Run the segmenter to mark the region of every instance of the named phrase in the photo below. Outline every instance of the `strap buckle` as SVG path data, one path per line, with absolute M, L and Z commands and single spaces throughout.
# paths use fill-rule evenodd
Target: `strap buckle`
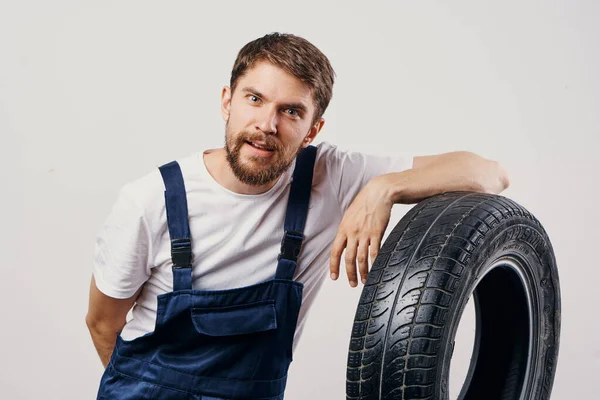
M 296 262 L 301 249 L 302 243 L 304 236 L 302 233 L 295 231 L 288 231 L 286 230 L 283 238 L 281 242 L 281 251 L 277 259 L 279 260 L 284 259 L 291 260 Z
M 191 245 L 191 241 L 189 238 L 171 239 L 171 256 L 173 264 L 173 268 L 182 268 L 191 267 L 192 259 Z

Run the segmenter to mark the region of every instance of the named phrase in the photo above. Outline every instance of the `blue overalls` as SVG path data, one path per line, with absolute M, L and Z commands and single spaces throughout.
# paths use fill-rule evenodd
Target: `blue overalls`
M 282 400 L 289 366 L 292 359 L 292 345 L 302 299 L 303 284 L 292 280 L 303 239 L 303 235 L 311 189 L 316 147 L 310 146 L 301 151 L 296 160 L 284 224 L 284 234 L 275 277 L 271 280 L 249 286 L 227 290 L 192 290 L 192 257 L 185 186 L 179 165 L 174 161 L 160 167 L 166 190 L 165 197 L 173 267 L 173 292 L 158 295 L 155 331 L 130 341 L 125 341 L 118 335 L 112 356 L 100 383 L 97 399 L 182 399 L 215 400 L 245 399 Z

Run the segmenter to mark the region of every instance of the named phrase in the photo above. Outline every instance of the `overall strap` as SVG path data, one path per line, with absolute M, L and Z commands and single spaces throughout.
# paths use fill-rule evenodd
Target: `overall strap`
M 278 264 L 275 279 L 281 279 L 292 280 L 304 237 L 304 231 L 310 197 L 314 167 L 317 149 L 315 146 L 309 146 L 302 150 L 297 157 L 291 185 L 284 225 L 284 236 L 281 243 L 281 252 L 278 257 Z
M 181 170 L 179 165 L 175 160 L 169 163 L 159 167 L 165 186 L 165 198 L 168 228 L 171 241 L 171 256 L 173 264 L 173 291 L 192 290 L 192 258 L 190 232 L 188 221 L 188 211 L 186 193 L 184 182 Z

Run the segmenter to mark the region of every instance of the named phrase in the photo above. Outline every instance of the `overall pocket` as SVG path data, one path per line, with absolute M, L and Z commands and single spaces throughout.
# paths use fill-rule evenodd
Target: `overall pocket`
M 167 400 L 200 400 L 204 398 L 199 395 L 195 395 L 188 392 L 166 387 L 136 378 L 128 376 L 117 371 L 109 364 L 103 377 L 99 391 L 97 396 L 97 400 L 152 400 L 156 399 Z
M 192 320 L 195 328 L 199 333 L 210 336 L 229 336 L 249 334 L 254 333 L 277 329 L 277 316 L 274 300 L 267 300 L 258 302 L 229 306 L 205 308 L 191 308 Z

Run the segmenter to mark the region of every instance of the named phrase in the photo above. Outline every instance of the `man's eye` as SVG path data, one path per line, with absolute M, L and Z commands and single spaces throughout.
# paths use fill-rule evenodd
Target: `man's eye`
M 297 110 L 291 109 L 287 109 L 286 111 L 289 115 L 294 116 L 298 116 L 298 114 Z
M 249 98 L 251 102 L 258 102 L 259 100 L 259 98 L 257 96 L 251 95 L 250 94 Z

